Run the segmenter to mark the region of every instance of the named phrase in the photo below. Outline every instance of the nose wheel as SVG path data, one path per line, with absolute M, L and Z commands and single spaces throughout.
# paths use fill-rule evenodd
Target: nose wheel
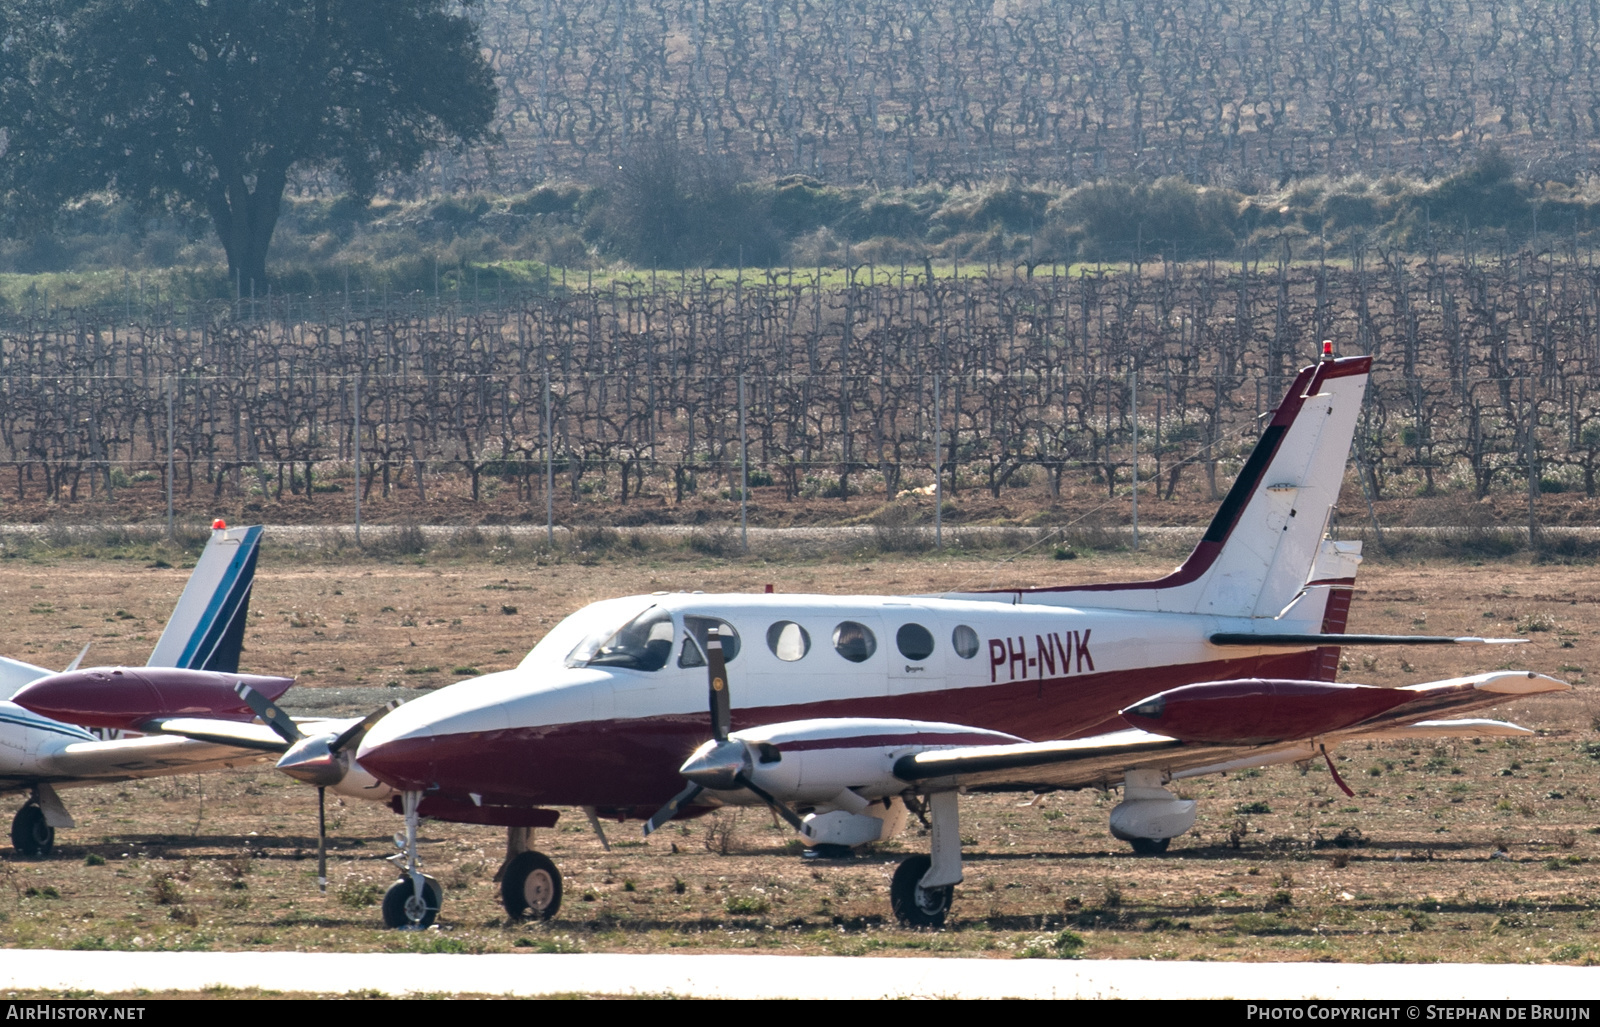
M 559 870 L 549 858 L 537 851 L 526 851 L 516 856 L 505 866 L 501 884 L 502 902 L 509 916 L 514 919 L 550 920 L 559 910 L 562 898 L 562 880 Z
M 422 930 L 432 925 L 442 905 L 442 889 L 437 880 L 422 873 L 418 853 L 419 808 L 423 793 L 416 791 L 402 792 L 402 806 L 405 818 L 405 833 L 394 837 L 401 852 L 389 858 L 399 864 L 401 876 L 386 892 L 382 907 L 384 922 L 389 928 Z
M 425 929 L 432 925 L 442 905 L 442 889 L 437 880 L 427 875 L 420 875 L 422 885 L 420 897 L 417 885 L 408 874 L 390 886 L 383 899 L 382 910 L 385 925 L 390 928 Z

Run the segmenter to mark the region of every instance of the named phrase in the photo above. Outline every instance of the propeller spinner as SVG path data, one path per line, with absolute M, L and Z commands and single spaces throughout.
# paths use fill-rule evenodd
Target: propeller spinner
M 392 700 L 336 735 L 324 734 L 306 735 L 282 709 L 247 684 L 240 682 L 234 689 L 254 712 L 286 742 L 288 747 L 276 765 L 277 769 L 297 780 L 316 786 L 318 799 L 318 882 L 322 891 L 326 892 L 326 833 L 325 792 L 327 787 L 339 784 L 349 772 L 351 754 L 367 732 L 380 719 L 400 704 L 398 700 Z
M 749 746 L 741 740 L 730 738 L 731 698 L 723 649 L 717 627 L 709 628 L 706 646 L 712 739 L 701 745 L 680 768 L 680 772 L 690 783 L 684 790 L 670 800 L 645 823 L 643 833 L 647 836 L 678 815 L 681 810 L 706 790 L 728 791 L 744 789 L 756 795 L 771 809 L 797 830 L 802 826 L 802 819 L 784 803 L 756 784 L 750 778 L 753 762 Z

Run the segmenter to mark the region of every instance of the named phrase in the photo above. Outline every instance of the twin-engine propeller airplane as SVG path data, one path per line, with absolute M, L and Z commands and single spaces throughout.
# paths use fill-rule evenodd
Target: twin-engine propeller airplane
M 390 926 L 426 925 L 438 911 L 441 892 L 418 868 L 415 841 L 419 816 L 508 827 L 508 861 L 501 869 L 502 901 L 511 916 L 553 917 L 561 902 L 561 873 L 531 846 L 532 829 L 554 825 L 557 806 L 582 806 L 590 816 L 647 819 L 646 829 L 723 804 L 768 804 L 816 848 L 859 846 L 895 835 L 912 811 L 931 819 L 931 852 L 904 860 L 890 886 L 893 911 L 907 924 L 941 924 L 961 875 L 958 795 L 963 791 L 1043 791 L 1123 784 L 1124 799 L 1111 813 L 1110 831 L 1142 853 L 1159 852 L 1194 823 L 1196 806 L 1165 788 L 1174 778 L 1314 758 L 1351 739 L 1402 735 L 1525 734 L 1513 724 L 1442 718 L 1567 685 L 1535 674 L 1499 673 L 1392 689 L 1333 683 L 1340 645 L 1486 642 L 1492 640 L 1344 635 L 1360 545 L 1326 538 L 1372 359 L 1335 359 L 1329 346 L 1321 362 L 1301 370 L 1192 555 L 1167 577 L 1147 582 L 903 597 L 663 594 L 602 601 L 577 612 L 553 629 L 515 669 L 463 682 L 412 701 L 373 725 L 359 746 L 357 763 L 395 791 L 406 820 L 406 869 L 383 906 Z M 712 677 L 709 742 L 698 677 Z
M 16 660 L 0 659 L 0 710 L 0 792 L 27 792 L 30 797 L 14 817 L 10 834 L 16 851 L 25 857 L 48 855 L 54 847 L 55 829 L 76 826 L 55 789 L 106 782 L 211 770 L 261 758 L 247 740 L 271 731 L 251 722 L 256 713 L 236 690 L 242 683 L 274 701 L 294 683 L 291 678 L 237 674 L 262 529 L 258 526 L 228 530 L 219 520 L 145 668 L 77 666 L 83 654 L 60 674 Z

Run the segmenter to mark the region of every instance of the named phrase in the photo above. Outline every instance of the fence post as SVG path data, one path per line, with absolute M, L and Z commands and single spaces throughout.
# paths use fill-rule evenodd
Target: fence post
M 1139 489 L 1138 462 L 1138 437 L 1137 364 L 1130 375 L 1130 402 L 1132 421 L 1132 550 L 1138 553 L 1139 545 L 1138 497 Z
M 740 490 L 741 551 L 748 554 L 747 515 L 748 480 L 747 440 L 746 423 L 746 393 L 745 374 L 741 371 L 738 381 L 740 449 L 740 465 L 741 469 Z
M 166 504 L 167 524 L 167 535 L 169 540 L 174 539 L 174 435 L 174 378 L 169 375 L 166 380 L 167 446 Z
M 361 546 L 361 501 L 362 497 L 361 476 L 361 436 L 362 424 L 360 394 L 360 381 L 361 367 L 359 361 L 353 378 L 354 456 L 354 532 L 357 546 Z
M 942 550 L 942 470 L 943 462 L 941 385 L 939 373 L 935 372 L 933 387 L 935 430 L 935 516 L 935 539 L 936 549 Z
M 546 481 L 547 545 L 553 548 L 553 427 L 551 409 L 551 391 L 549 371 L 547 367 L 543 371 L 543 393 L 546 452 Z

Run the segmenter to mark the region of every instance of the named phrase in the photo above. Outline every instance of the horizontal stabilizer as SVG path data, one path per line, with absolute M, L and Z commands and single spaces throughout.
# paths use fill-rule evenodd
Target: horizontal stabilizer
M 1533 730 L 1504 721 L 1481 719 L 1423 721 L 1371 731 L 1363 731 L 1348 740 L 1364 738 L 1431 738 L 1454 737 L 1527 737 L 1536 734 Z
M 1225 633 L 1212 634 L 1208 639 L 1212 645 L 1224 647 L 1277 648 L 1295 648 L 1333 646 L 1461 645 L 1478 644 L 1521 644 L 1530 640 L 1522 638 L 1501 638 L 1406 635 L 1381 635 L 1314 633 L 1295 634 L 1281 633 Z

